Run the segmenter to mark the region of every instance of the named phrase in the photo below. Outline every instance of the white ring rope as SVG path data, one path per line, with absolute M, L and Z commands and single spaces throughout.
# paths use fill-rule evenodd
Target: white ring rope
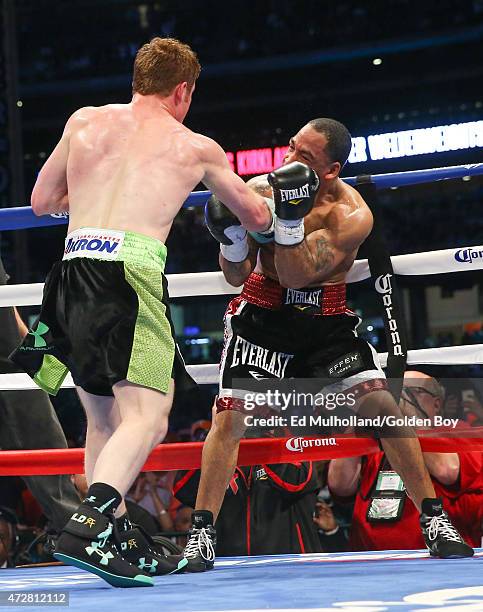
M 479 270 L 483 269 L 483 246 L 475 246 L 393 256 L 391 258 L 395 274 L 400 275 L 426 275 Z M 167 275 L 169 286 L 169 294 L 171 298 L 214 295 L 233 295 L 241 292 L 241 288 L 234 288 L 225 281 L 222 272 L 204 272 L 202 273 L 175 274 Z M 0 287 L 0 307 L 15 306 L 29 306 L 41 304 L 42 299 L 43 283 L 23 284 Z M 347 283 L 359 282 L 370 277 L 367 260 L 356 260 L 346 278 Z
M 483 364 L 483 344 L 412 350 L 408 351 L 407 363 L 411 365 L 456 365 Z M 27 374 L 17 373 L 0 375 L 0 391 L 25 390 L 38 390 L 38 386 Z M 188 365 L 187 370 L 198 384 L 214 384 L 219 382 L 219 364 L 203 364 L 201 365 Z M 69 373 L 60 388 L 74 388 L 74 384 Z M 387 352 L 378 354 L 380 365 L 385 368 L 387 360 Z
M 478 246 L 393 256 L 391 259 L 395 273 L 401 275 L 427 275 L 483 269 L 483 247 Z M 178 297 L 237 294 L 241 292 L 241 288 L 234 288 L 225 281 L 222 272 L 195 273 L 167 275 L 169 283 L 169 293 L 171 298 Z M 483 364 L 483 344 L 413 350 L 408 352 L 407 364 L 444 365 Z M 0 287 L 0 307 L 40 305 L 42 299 L 43 283 L 5 286 Z M 31 390 L 39 388 L 27 374 L 0 374 L 0 391 L 15 390 Z M 198 384 L 213 384 L 219 381 L 218 364 L 188 365 L 188 370 Z M 370 277 L 367 260 L 356 260 L 348 274 L 346 281 L 350 283 L 360 281 Z M 73 388 L 74 384 L 69 373 L 61 388 Z M 387 353 L 380 353 L 379 358 L 381 366 L 385 367 L 387 360 Z

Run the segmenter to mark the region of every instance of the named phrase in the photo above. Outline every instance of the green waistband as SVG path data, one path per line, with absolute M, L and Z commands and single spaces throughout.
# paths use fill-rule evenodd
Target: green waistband
M 167 254 L 167 249 L 164 243 L 154 238 L 134 232 L 89 227 L 76 230 L 67 235 L 65 243 L 64 260 L 80 257 L 109 261 L 122 261 L 130 263 L 160 267 L 164 271 Z
M 154 260 L 159 261 L 164 271 L 167 255 L 167 249 L 164 243 L 154 238 L 133 232 L 125 232 L 125 238 L 119 254 L 119 259 L 127 262 L 138 263 L 148 263 Z

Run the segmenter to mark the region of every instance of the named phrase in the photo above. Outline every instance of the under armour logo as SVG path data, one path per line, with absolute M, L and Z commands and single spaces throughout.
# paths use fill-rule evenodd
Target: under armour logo
M 110 559 L 114 558 L 114 555 L 109 551 L 106 553 L 101 550 L 101 543 L 93 541 L 95 542 L 91 542 L 91 546 L 86 547 L 85 550 L 90 557 L 94 553 L 101 557 L 100 564 L 108 566 Z
M 34 348 L 43 348 L 47 346 L 47 344 L 45 340 L 42 336 L 48 332 L 50 328 L 45 324 L 39 321 L 36 330 L 29 331 L 28 334 L 34 336 Z
M 158 561 L 154 559 L 153 560 L 151 564 L 147 563 L 146 562 L 146 558 L 144 557 L 139 559 L 139 563 L 138 566 L 140 570 L 142 570 L 146 571 L 146 570 L 151 573 L 155 573 L 156 572 L 156 568 L 158 565 Z
M 117 499 L 113 498 L 112 499 L 106 502 L 106 503 L 99 507 L 94 507 L 95 510 L 97 510 L 102 513 L 111 505 L 111 503 L 115 502 L 116 500 Z

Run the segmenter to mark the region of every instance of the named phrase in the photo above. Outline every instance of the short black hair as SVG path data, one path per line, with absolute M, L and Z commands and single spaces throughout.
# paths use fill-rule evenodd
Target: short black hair
M 342 168 L 345 164 L 351 151 L 352 144 L 351 135 L 347 128 L 340 122 L 330 118 L 317 118 L 310 121 L 309 125 L 318 132 L 325 135 L 327 139 L 327 143 L 326 150 L 332 162 L 339 162 Z

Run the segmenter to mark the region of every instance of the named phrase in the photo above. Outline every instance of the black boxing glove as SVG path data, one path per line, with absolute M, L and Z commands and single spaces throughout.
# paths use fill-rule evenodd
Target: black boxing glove
M 209 231 L 212 235 L 220 244 L 220 249 L 224 258 L 232 262 L 240 262 L 246 259 L 249 251 L 247 237 L 247 232 L 238 219 L 216 196 L 212 195 L 207 202 L 205 206 L 205 221 Z
M 268 174 L 268 182 L 272 186 L 276 217 L 275 222 L 275 242 L 284 246 L 297 244 L 303 241 L 305 235 L 303 218 L 312 210 L 319 185 L 319 179 L 314 170 L 301 162 L 292 162 Z

